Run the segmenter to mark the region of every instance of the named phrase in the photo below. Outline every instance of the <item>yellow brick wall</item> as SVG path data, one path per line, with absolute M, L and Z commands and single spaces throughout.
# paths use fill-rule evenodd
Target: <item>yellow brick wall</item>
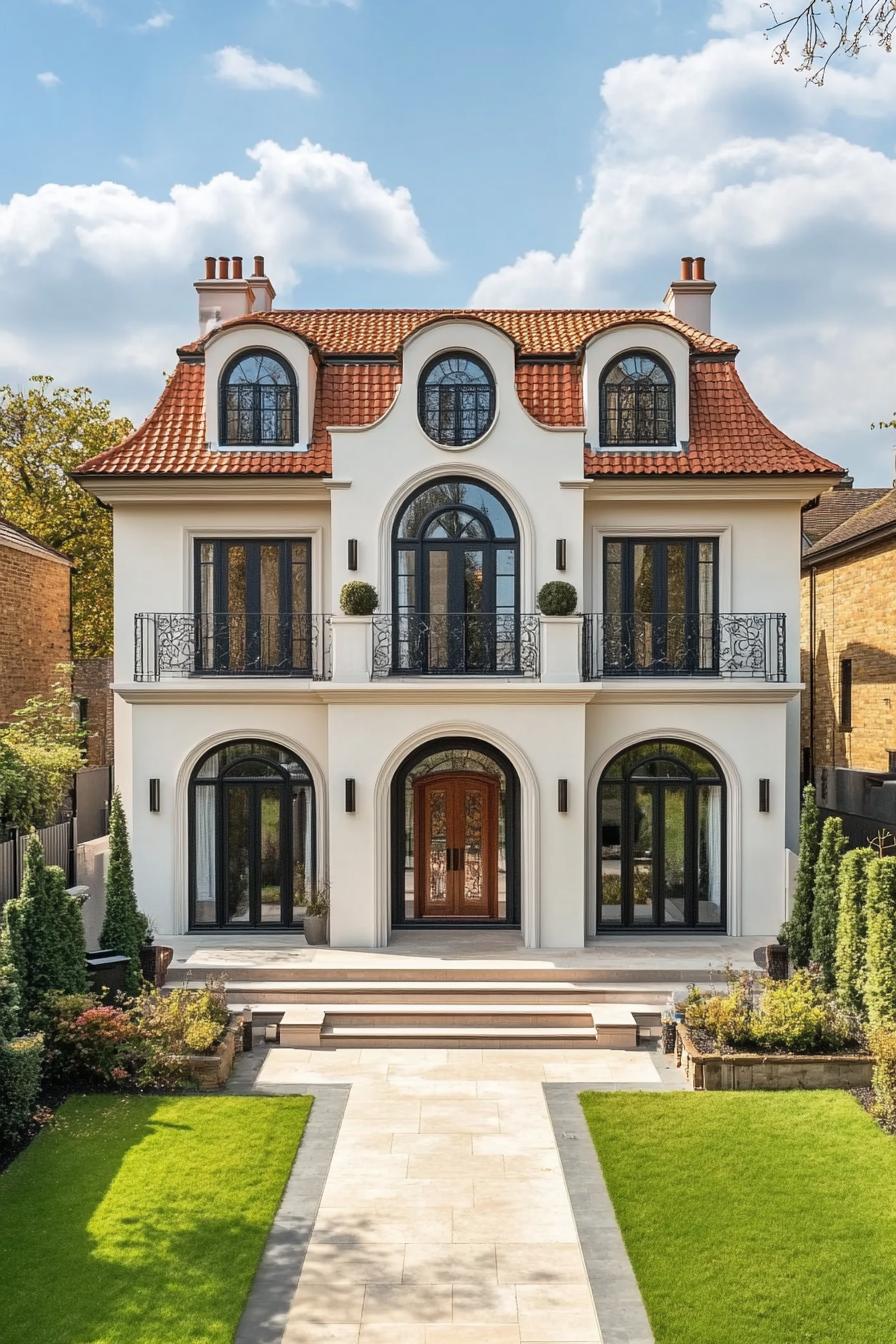
M 870 549 L 831 560 L 815 568 L 815 647 L 812 655 L 815 677 L 814 767 L 832 766 L 874 771 L 887 770 L 889 751 L 896 751 L 896 542 L 884 541 Z M 802 746 L 809 746 L 810 730 L 809 691 L 811 574 L 804 570 L 801 586 L 801 674 L 807 686 L 802 698 Z M 852 658 L 852 730 L 844 733 L 840 724 L 840 663 L 842 658 Z

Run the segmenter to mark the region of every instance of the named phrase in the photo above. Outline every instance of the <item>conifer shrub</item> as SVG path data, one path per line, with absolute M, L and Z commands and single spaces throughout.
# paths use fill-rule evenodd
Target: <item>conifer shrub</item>
M 872 1075 L 873 1103 L 872 1109 L 875 1115 L 889 1127 L 896 1127 L 896 1027 L 879 1027 L 870 1033 L 869 1044 L 874 1060 Z
M 814 894 L 811 922 L 812 941 L 811 946 L 812 960 L 819 965 L 822 983 L 825 989 L 833 989 L 835 981 L 835 960 L 839 894 L 839 871 L 847 840 L 840 817 L 829 817 L 824 822 L 815 873 Z
M 866 956 L 865 999 L 868 1020 L 871 1027 L 896 1026 L 896 857 L 875 858 L 869 863 L 866 902 L 867 936 Z
M 838 1001 L 845 1009 L 864 1015 L 865 1007 L 866 945 L 867 938 L 866 897 L 869 864 L 876 857 L 871 847 L 861 847 L 848 852 L 842 860 L 839 878 L 839 893 L 835 957 L 835 982 Z
M 36 833 L 32 833 L 26 847 L 20 896 L 9 901 L 4 908 L 4 940 L 17 984 L 21 1024 L 26 1023 L 47 994 L 54 992 L 77 993 L 86 989 L 85 946 L 79 903 L 66 891 L 66 880 L 61 868 L 46 865 L 42 845 Z
M 11 1149 L 28 1129 L 35 1114 L 41 1081 L 43 1044 L 41 1035 L 20 1036 L 12 1041 L 0 1041 L 0 1151 Z
M 820 817 L 816 802 L 815 789 L 810 783 L 804 787 L 800 829 L 798 867 L 793 905 L 790 918 L 782 931 L 783 939 L 788 946 L 791 964 L 797 968 L 807 966 L 811 958 L 812 936 L 811 920 L 814 897 L 815 872 L 820 842 Z
M 130 963 L 126 977 L 126 989 L 133 994 L 139 992 L 142 982 L 140 967 L 140 950 L 146 939 L 148 921 L 138 908 L 135 895 L 132 863 L 126 819 L 119 791 L 116 790 L 111 801 L 109 825 L 109 855 L 106 882 L 106 912 L 99 940 L 101 948 L 128 957 Z

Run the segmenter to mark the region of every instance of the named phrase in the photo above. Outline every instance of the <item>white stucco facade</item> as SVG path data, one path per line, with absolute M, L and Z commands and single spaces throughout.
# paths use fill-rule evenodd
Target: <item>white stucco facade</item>
M 583 478 L 583 427 L 550 428 L 534 420 L 516 395 L 514 342 L 486 323 L 456 319 L 426 324 L 402 347 L 400 388 L 385 415 L 366 427 L 332 427 L 332 478 L 154 479 L 110 481 L 97 490 L 114 508 L 115 563 L 116 777 L 129 816 L 140 905 L 165 935 L 190 928 L 190 778 L 207 751 L 234 739 L 271 741 L 298 755 L 313 781 L 317 874 L 330 882 L 332 943 L 368 948 L 387 944 L 394 917 L 393 779 L 412 751 L 445 738 L 471 739 L 497 751 L 513 767 L 518 795 L 516 870 L 519 926 L 528 947 L 576 947 L 597 932 L 598 786 L 604 768 L 621 749 L 651 739 L 683 742 L 711 754 L 723 777 L 725 929 L 732 935 L 774 933 L 786 913 L 786 850 L 795 846 L 798 811 L 799 508 L 814 488 L 803 479 Z M 371 620 L 333 616 L 342 584 L 359 577 L 378 588 L 382 613 L 393 610 L 393 526 L 404 501 L 424 483 L 459 477 L 481 483 L 501 494 L 518 527 L 519 610 L 535 614 L 537 590 L 548 580 L 565 579 L 579 591 L 579 613 L 601 613 L 606 538 L 712 538 L 716 544 L 717 610 L 722 613 L 783 613 L 786 625 L 786 675 L 781 679 L 711 675 L 582 679 L 582 617 L 533 620 L 539 643 L 538 676 L 371 676 Z M 134 625 L 137 613 L 189 613 L 196 607 L 195 544 L 198 538 L 309 539 L 311 606 L 331 654 L 319 677 L 165 675 L 143 681 L 135 678 Z M 484 437 L 464 448 L 438 446 L 425 435 L 418 417 L 417 380 L 429 361 L 445 350 L 470 352 L 489 369 L 496 389 L 495 415 Z M 210 443 L 218 442 L 218 376 L 238 351 L 266 345 L 292 364 L 299 391 L 297 453 L 310 439 L 317 365 L 307 344 L 287 331 L 255 328 L 230 327 L 210 342 L 206 355 L 206 423 Z M 584 355 L 585 415 L 594 422 L 600 369 L 625 350 L 655 348 L 676 375 L 676 440 L 688 441 L 688 347 L 681 335 L 635 325 L 592 338 Z M 160 781 L 160 811 L 149 811 L 149 780 Z M 769 809 L 759 811 L 760 780 L 769 780 Z M 558 539 L 566 542 L 566 568 L 556 571 Z M 354 781 L 355 811 L 346 811 L 346 780 Z M 357 542 L 358 570 L 348 569 L 349 541 Z M 566 812 L 557 808 L 560 781 L 566 781 Z

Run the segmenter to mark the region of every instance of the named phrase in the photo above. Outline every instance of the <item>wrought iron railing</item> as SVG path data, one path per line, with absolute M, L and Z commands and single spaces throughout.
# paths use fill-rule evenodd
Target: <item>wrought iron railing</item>
M 144 612 L 135 615 L 135 681 L 155 681 L 169 677 L 212 676 L 296 676 L 321 680 L 330 678 L 330 618 L 324 614 L 236 613 L 172 613 Z
M 394 676 L 521 676 L 535 678 L 539 676 L 540 648 L 540 624 L 538 615 L 507 613 L 456 613 L 440 614 L 405 611 L 373 615 L 371 675 L 375 678 Z
M 704 676 L 779 681 L 786 680 L 785 616 L 781 613 L 736 613 L 687 615 L 662 613 L 601 613 L 584 615 L 582 673 L 584 681 L 619 676 Z

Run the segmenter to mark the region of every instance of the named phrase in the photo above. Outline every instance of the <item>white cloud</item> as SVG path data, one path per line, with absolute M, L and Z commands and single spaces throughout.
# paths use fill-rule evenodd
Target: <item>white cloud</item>
M 98 6 L 92 3 L 91 0 L 49 0 L 49 2 L 60 7 L 71 8 L 81 12 L 99 22 L 103 16 Z
M 741 345 L 740 367 L 759 404 L 785 431 L 871 480 L 890 479 L 886 435 L 869 433 L 869 425 L 896 409 L 891 375 L 896 360 L 896 157 L 864 144 L 856 129 L 888 115 L 896 93 L 896 65 L 870 48 L 850 71 L 830 70 L 824 89 L 808 88 L 791 70 L 773 65 L 769 45 L 760 34 L 709 40 L 702 49 L 682 57 L 648 56 L 622 63 L 605 73 L 601 91 L 603 106 L 591 197 L 582 212 L 577 235 L 568 250 L 557 254 L 536 248 L 481 280 L 470 302 L 485 305 L 657 306 L 682 254 L 706 254 L 708 273 L 720 283 L 714 302 L 714 329 Z
M 159 10 L 134 28 L 137 33 L 148 33 L 161 30 L 169 26 L 173 21 L 174 16 L 171 12 L 164 10 Z
M 51 71 L 42 71 L 35 76 L 38 83 L 47 88 L 53 87 L 58 85 L 62 82 L 59 76 Z
M 260 60 L 244 49 L 234 46 L 227 46 L 215 52 L 212 57 L 216 77 L 221 81 L 243 90 L 292 90 L 307 95 L 316 95 L 319 91 L 318 85 L 308 73 L 299 67 L 291 68 L 275 62 Z
M 708 24 L 711 30 L 736 34 L 766 30 L 774 21 L 768 4 L 763 4 L 761 0 L 718 0 L 717 10 L 709 17 Z
M 427 242 L 407 188 L 389 188 L 373 176 L 368 165 L 305 140 L 291 150 L 266 140 L 248 151 L 253 170 L 246 178 L 225 171 L 198 185 L 175 185 L 162 200 L 140 194 L 117 181 L 73 186 L 47 183 L 31 194 L 17 194 L 0 207 L 0 283 L 5 297 L 0 321 L 0 382 L 44 370 L 65 381 L 85 382 L 129 414 L 144 414 L 160 389 L 160 371 L 173 365 L 175 347 L 198 332 L 193 280 L 200 274 L 202 256 L 222 252 L 263 255 L 283 303 L 303 271 L 314 267 L 424 273 L 440 265 Z

